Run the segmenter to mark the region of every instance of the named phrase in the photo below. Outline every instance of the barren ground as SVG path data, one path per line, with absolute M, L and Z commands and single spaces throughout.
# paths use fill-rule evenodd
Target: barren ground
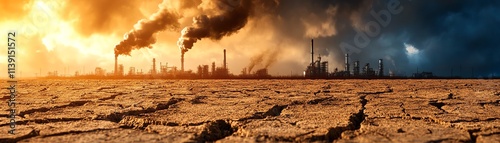
M 228 142 L 410 142 L 482 142 L 487 143 L 500 142 L 500 80 L 23 80 L 18 82 L 17 111 L 17 135 L 11 135 L 7 133 L 10 128 L 8 116 L 9 110 L 7 103 L 9 94 L 5 87 L 1 89 L 0 120 L 0 142 L 162 142 L 201 142 L 205 141 Z M 2 80 L 2 87 L 9 85 Z

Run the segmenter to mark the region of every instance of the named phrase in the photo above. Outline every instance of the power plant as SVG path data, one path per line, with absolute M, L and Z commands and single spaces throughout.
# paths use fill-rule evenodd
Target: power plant
M 308 78 L 353 78 L 382 77 L 384 76 L 383 69 L 383 63 L 382 59 L 379 59 L 379 67 L 377 72 L 376 72 L 371 68 L 369 63 L 366 64 L 363 69 L 360 73 L 360 68 L 359 61 L 355 61 L 354 63 L 354 67 L 352 70 L 352 74 L 351 71 L 349 58 L 349 54 L 345 54 L 344 63 L 344 70 L 340 71 L 336 67 L 332 73 L 328 72 L 328 61 L 321 61 L 321 57 L 318 57 L 318 60 L 314 61 L 314 41 L 312 38 L 311 43 L 311 63 L 309 64 L 304 72 L 304 76 Z
M 124 65 L 118 63 L 118 55 L 115 54 L 114 72 L 107 73 L 102 67 L 96 67 L 94 72 L 90 74 L 75 72 L 75 77 L 100 78 L 161 78 L 204 79 L 220 79 L 233 78 L 252 79 L 271 78 L 316 79 L 363 78 L 400 78 L 404 76 L 396 76 L 391 69 L 386 76 L 384 69 L 383 59 L 378 59 L 378 69 L 374 69 L 368 62 L 362 67 L 359 60 L 354 60 L 351 67 L 350 55 L 345 53 L 342 70 L 335 68 L 330 73 L 329 68 L 329 62 L 325 60 L 322 60 L 321 56 L 315 54 L 314 40 L 311 38 L 311 60 L 304 71 L 302 76 L 298 75 L 282 76 L 271 76 L 268 72 L 268 66 L 250 73 L 253 67 L 247 67 L 243 68 L 240 75 L 234 75 L 230 73 L 226 57 L 227 51 L 223 49 L 222 63 L 217 67 L 215 62 L 209 64 L 198 65 L 196 72 L 184 69 L 184 55 L 186 51 L 181 49 L 181 61 L 180 70 L 178 70 L 176 66 L 168 66 L 168 62 L 165 63 L 159 62 L 159 66 L 157 66 L 157 58 L 153 58 L 151 68 L 148 72 L 144 73 L 142 69 L 138 69 L 134 67 L 129 67 L 129 71 L 125 74 L 124 69 Z M 417 69 L 417 72 L 412 74 L 409 78 L 434 78 L 435 76 L 430 72 L 423 72 L 419 73 Z M 48 77 L 58 77 L 57 71 L 48 74 Z

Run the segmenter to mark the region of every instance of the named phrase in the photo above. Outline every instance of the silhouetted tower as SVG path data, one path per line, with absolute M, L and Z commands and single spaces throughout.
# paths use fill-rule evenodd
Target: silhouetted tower
M 360 72 L 359 61 L 355 61 L 354 63 L 354 67 L 353 72 L 354 76 L 359 76 Z
M 349 55 L 347 54 L 345 54 L 345 71 L 346 71 L 349 76 L 350 74 L 349 59 Z
M 311 66 L 314 66 L 314 48 L 313 39 L 311 39 Z
M 379 59 L 379 65 L 378 76 L 384 76 L 383 69 L 383 60 L 381 59 Z
M 370 73 L 370 69 L 369 71 L 370 67 L 369 63 L 366 63 L 366 64 L 363 70 L 363 74 L 364 76 L 368 76 Z
M 224 49 L 224 56 L 223 63 L 224 61 L 223 66 L 224 70 L 228 69 L 227 68 L 226 57 L 226 49 Z
M 151 74 L 154 75 L 156 74 L 156 67 L 155 63 L 155 61 L 156 63 L 155 58 L 153 58 L 153 64 Z
M 118 68 L 117 57 L 118 57 L 116 54 L 115 59 L 115 70 L 114 68 L 115 75 L 118 75 Z

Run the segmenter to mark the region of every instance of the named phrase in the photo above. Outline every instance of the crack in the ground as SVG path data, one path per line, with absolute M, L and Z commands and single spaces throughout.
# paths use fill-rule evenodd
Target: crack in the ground
M 481 134 L 481 136 L 488 136 L 500 134 L 500 132 L 493 132 L 491 133 L 485 134 Z
M 101 87 L 97 89 L 97 92 L 99 92 L 103 90 L 109 89 L 113 89 L 117 87 L 115 86 L 110 86 L 106 87 Z
M 20 116 L 24 118 L 25 118 L 25 115 L 30 114 L 37 112 L 47 112 L 53 109 L 64 108 L 69 107 L 73 107 L 82 106 L 91 101 L 73 101 L 66 105 L 64 105 L 49 107 L 50 108 L 45 107 L 33 109 L 23 111 L 19 113 L 19 117 Z
M 289 106 L 287 105 L 275 105 L 267 111 L 265 112 L 257 112 L 252 115 L 251 116 L 239 119 L 238 121 L 243 121 L 251 119 L 265 119 L 266 117 L 273 116 L 279 116 L 283 110 L 287 107 Z
M 201 100 L 206 99 L 209 97 L 205 96 L 200 96 L 196 95 L 191 101 L 192 104 L 199 104 L 206 103 Z
M 361 127 L 361 123 L 365 120 L 366 116 L 364 112 L 366 104 L 367 104 L 368 100 L 366 100 L 366 95 L 360 95 L 360 101 L 362 105 L 362 106 L 358 113 L 352 114 L 349 118 L 349 125 L 347 126 L 331 128 L 328 131 L 324 136 L 316 136 L 312 138 L 311 137 L 311 141 L 324 141 L 333 142 L 333 141 L 341 138 L 342 137 L 342 133 L 346 131 L 355 131 L 360 129 Z
M 403 101 L 400 105 L 400 109 L 401 108 L 403 109 L 401 110 L 404 114 L 404 116 L 410 116 L 406 111 L 405 107 L 404 109 L 404 104 Z
M 8 96 L 4 96 L 1 98 L 0 99 L 1 100 L 10 99 L 11 98 L 10 95 Z
M 489 105 L 500 106 L 500 100 L 495 100 L 497 101 L 484 102 L 480 102 L 477 104 L 480 104 L 484 109 L 485 107 L 485 105 Z
M 370 92 L 359 92 L 356 94 L 364 94 L 368 95 L 373 94 L 377 94 L 392 93 L 393 91 L 394 90 L 390 87 L 387 87 L 384 91 L 380 91 Z
M 470 140 L 466 142 L 472 143 L 476 143 L 477 139 L 477 135 L 473 134 L 480 131 L 480 129 L 475 129 L 473 130 L 467 130 L 467 131 L 469 134 Z
M 446 104 L 444 103 L 433 100 L 431 101 L 429 101 L 429 105 L 435 106 L 437 108 L 442 111 L 446 113 L 447 112 L 443 109 L 441 108 Z
M 334 100 L 334 97 L 323 97 L 325 98 L 320 98 L 314 99 L 307 101 L 307 104 L 318 104 L 326 101 L 330 101 Z
M 33 130 L 35 129 L 31 130 L 31 132 L 27 134 L 16 138 L 0 139 L 0 142 L 5 143 L 16 143 L 22 140 L 27 139 L 38 136 L 39 135 L 39 131 L 37 130 Z
M 467 122 L 488 122 L 498 120 L 500 120 L 500 118 L 492 117 L 493 118 L 489 118 L 482 120 L 479 119 L 467 120 L 462 119 L 458 120 L 450 121 L 450 123 L 454 123 Z
M 133 116 L 148 113 L 156 112 L 156 111 L 168 109 L 170 106 L 175 104 L 179 102 L 185 100 L 181 98 L 172 98 L 166 103 L 158 103 L 155 108 L 150 107 L 142 110 L 134 110 L 123 112 L 118 112 L 112 113 L 108 115 L 103 115 L 96 117 L 96 120 L 105 120 L 118 123 L 126 116 Z
M 106 97 L 98 99 L 99 100 L 103 101 L 106 100 L 115 99 L 117 96 L 124 95 L 126 94 L 122 92 L 117 92 L 119 93 L 116 93 L 110 96 L 111 97 Z
M 38 119 L 28 120 L 16 121 L 16 125 L 25 125 L 32 122 L 34 123 L 41 124 L 48 123 L 61 122 L 78 121 L 86 119 L 84 118 L 57 118 L 53 119 Z M 3 123 L 5 124 L 0 124 L 0 128 L 2 126 L 10 125 L 10 123 Z
M 238 128 L 234 127 L 232 127 L 228 120 L 217 120 L 210 122 L 206 123 L 202 131 L 201 132 L 196 134 L 194 138 L 194 140 L 198 141 L 199 142 L 211 142 L 219 140 L 224 138 L 230 136 L 238 130 Z
M 127 116 L 123 118 L 119 123 L 123 125 L 121 126 L 127 128 L 139 129 L 143 130 L 147 128 L 150 125 L 154 125 L 173 126 L 199 126 L 208 123 L 209 121 L 198 122 L 194 123 L 189 123 L 185 124 L 173 122 L 160 121 L 152 119 L 146 118 L 137 118 L 137 116 Z
M 52 134 L 44 135 L 40 137 L 46 138 L 45 137 L 61 136 L 71 134 L 77 134 L 86 133 L 100 131 L 113 130 L 111 129 L 103 129 L 99 128 L 97 129 L 88 130 L 82 131 L 78 131 L 70 130 L 72 131 L 63 132 Z

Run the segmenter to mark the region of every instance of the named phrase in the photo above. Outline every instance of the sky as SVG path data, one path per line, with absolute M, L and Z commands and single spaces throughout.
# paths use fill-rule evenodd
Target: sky
M 351 61 L 359 60 L 361 64 L 370 63 L 373 68 L 377 68 L 378 59 L 384 59 L 385 75 L 390 71 L 399 75 L 409 75 L 417 71 L 428 71 L 440 76 L 484 76 L 500 75 L 500 49 L 498 45 L 500 14 L 500 1 L 490 0 L 383 0 L 377 1 L 365 0 L 166 0 L 14 0 L 0 0 L 0 30 L 5 33 L 0 38 L 7 39 L 7 31 L 17 31 L 17 66 L 21 77 L 45 76 L 49 72 L 57 71 L 61 75 L 73 75 L 77 72 L 82 73 L 92 73 L 98 66 L 111 73 L 114 69 L 114 58 L 118 55 L 118 63 L 124 65 L 126 72 L 130 66 L 147 72 L 152 66 L 152 59 L 156 58 L 157 64 L 180 67 L 180 55 L 184 53 L 185 69 L 195 71 L 198 65 L 209 65 L 213 62 L 222 67 L 223 49 L 227 50 L 227 62 L 230 73 L 239 74 L 243 68 L 255 70 L 267 67 L 272 75 L 301 74 L 311 61 L 311 39 L 314 39 L 315 57 L 321 56 L 323 60 L 329 61 L 329 70 L 336 68 L 343 70 L 344 55 L 348 53 Z M 0 58 L 7 59 L 7 48 L 2 48 Z M 0 40 L 0 45 L 6 45 L 8 40 Z M 7 60 L 0 60 L 1 65 L 6 65 Z M 1 66 L 0 70 L 7 71 L 7 66 Z

